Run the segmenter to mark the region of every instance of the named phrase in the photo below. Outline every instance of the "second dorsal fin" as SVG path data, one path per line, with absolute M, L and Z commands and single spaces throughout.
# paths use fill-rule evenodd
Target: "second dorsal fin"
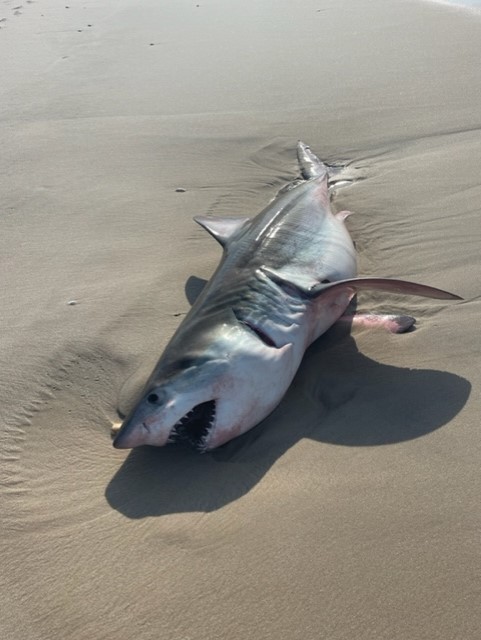
M 211 216 L 197 216 L 193 219 L 211 235 L 224 247 L 228 244 L 229 239 L 239 230 L 251 220 L 246 217 L 237 217 L 227 218 Z

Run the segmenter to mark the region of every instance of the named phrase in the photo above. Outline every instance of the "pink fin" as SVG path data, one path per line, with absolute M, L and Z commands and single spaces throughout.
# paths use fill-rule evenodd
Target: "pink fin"
M 232 236 L 250 220 L 246 217 L 221 218 L 221 217 L 195 216 L 194 221 L 196 222 L 212 235 L 223 247 L 227 244 L 230 237 Z
M 344 324 L 348 324 L 356 328 L 361 328 L 374 329 L 381 328 L 393 333 L 404 333 L 410 330 L 414 325 L 416 321 L 414 317 L 403 315 L 362 314 L 357 314 L 353 316 L 342 316 L 338 321 Z

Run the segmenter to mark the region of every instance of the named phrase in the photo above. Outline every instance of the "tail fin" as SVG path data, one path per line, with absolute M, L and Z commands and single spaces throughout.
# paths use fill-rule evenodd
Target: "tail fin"
M 324 164 L 310 149 L 307 145 L 300 141 L 298 141 L 297 150 L 297 155 L 302 177 L 307 180 L 314 178 L 321 178 L 328 174 L 327 168 Z

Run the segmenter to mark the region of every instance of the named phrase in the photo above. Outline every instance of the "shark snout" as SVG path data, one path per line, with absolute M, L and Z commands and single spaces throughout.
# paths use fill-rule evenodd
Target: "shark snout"
M 139 437 L 140 434 L 133 430 L 126 430 L 121 428 L 113 440 L 113 446 L 119 449 L 132 448 L 144 444 Z
M 167 442 L 168 434 L 167 430 L 164 434 L 162 429 L 158 429 L 158 421 L 153 417 L 135 416 L 124 421 L 113 440 L 113 446 L 116 448 L 134 448 L 142 445 L 153 444 L 161 446 L 163 438 Z

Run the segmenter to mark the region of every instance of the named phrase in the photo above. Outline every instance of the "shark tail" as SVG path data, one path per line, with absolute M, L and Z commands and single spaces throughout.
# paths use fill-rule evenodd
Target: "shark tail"
M 326 166 L 310 149 L 310 147 L 301 141 L 298 141 L 297 150 L 297 155 L 302 177 L 306 180 L 317 178 L 322 178 L 328 175 L 328 170 Z

